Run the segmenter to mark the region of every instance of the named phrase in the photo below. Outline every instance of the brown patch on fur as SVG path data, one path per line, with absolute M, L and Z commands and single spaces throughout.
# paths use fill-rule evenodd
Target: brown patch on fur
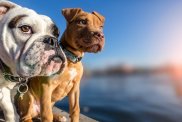
M 15 17 L 9 22 L 8 27 L 11 28 L 15 28 L 17 24 L 22 18 L 28 16 L 26 15 L 19 15 Z

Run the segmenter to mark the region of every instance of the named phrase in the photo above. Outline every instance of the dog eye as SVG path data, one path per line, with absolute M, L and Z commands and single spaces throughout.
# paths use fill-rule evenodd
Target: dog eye
M 87 24 L 87 20 L 78 20 L 77 23 L 82 25 L 86 25 Z
M 100 26 L 100 30 L 103 31 L 103 26 Z
M 24 25 L 19 27 L 22 32 L 24 33 L 31 34 L 32 32 L 32 28 L 31 27 L 27 25 Z

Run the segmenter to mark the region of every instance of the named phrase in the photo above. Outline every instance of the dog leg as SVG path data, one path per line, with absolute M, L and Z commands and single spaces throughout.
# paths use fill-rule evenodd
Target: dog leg
M 61 115 L 62 114 L 53 114 L 53 122 L 67 122 L 67 118 L 66 117 Z
M 41 111 L 41 120 L 44 122 L 52 122 L 53 120 L 52 107 L 51 100 L 52 90 L 51 86 L 47 83 L 45 83 L 45 82 L 41 84 L 41 95 L 40 99 Z
M 12 102 L 11 97 L 10 89 L 6 87 L 3 87 L 1 90 L 1 99 L 0 97 L 1 101 L 1 104 L 0 105 L 3 110 L 3 111 L 5 118 L 6 122 L 15 122 L 15 114 L 14 107 Z
M 33 97 L 32 97 L 30 92 L 28 90 L 28 92 L 24 94 L 22 100 L 19 96 L 19 95 L 15 97 L 15 103 L 17 107 L 17 111 L 19 114 L 20 118 L 20 122 L 32 122 L 32 112 L 31 114 L 33 107 L 33 99 L 34 101 Z
M 79 83 L 75 83 L 73 88 L 69 94 L 68 93 L 69 101 L 69 110 L 71 121 L 72 122 L 79 122 L 79 116 L 80 112 L 79 101 L 80 92 L 79 87 Z

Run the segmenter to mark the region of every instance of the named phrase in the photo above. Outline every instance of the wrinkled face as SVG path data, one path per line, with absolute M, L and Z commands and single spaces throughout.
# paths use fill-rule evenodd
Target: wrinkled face
M 80 50 L 86 52 L 92 52 L 96 53 L 102 50 L 104 46 L 104 41 L 105 41 L 103 32 L 104 18 L 104 17 L 95 12 L 89 13 L 88 13 L 81 10 L 69 21 L 70 18 L 66 16 L 69 16 L 63 12 L 63 14 L 68 22 L 67 29 L 65 34 L 66 38 L 68 38 L 70 45 L 72 45 L 75 49 Z M 71 12 L 68 13 L 71 14 Z M 69 34 L 69 38 L 68 36 Z
M 1 29 L 0 30 L 2 34 L 0 35 L 1 39 L 0 38 L 0 43 L 4 45 L 1 49 L 1 53 L 0 55 L 5 64 L 6 64 L 10 67 L 15 65 L 15 69 L 10 69 L 18 75 L 25 77 L 40 76 L 49 76 L 58 73 L 62 72 L 64 68 L 66 59 L 64 54 L 61 48 L 59 47 L 57 38 L 59 34 L 58 30 L 56 26 L 49 17 L 40 15 L 29 9 L 14 5 L 7 13 L 3 15 L 0 25 Z M 3 55 L 7 55 L 6 57 Z
M 33 42 L 33 43 L 23 55 L 21 55 L 21 64 L 20 64 L 23 68 L 21 69 L 29 69 L 28 73 L 32 75 L 30 76 L 48 76 L 52 75 L 56 73 L 60 73 L 62 72 L 64 67 L 65 67 L 65 57 L 62 50 L 58 45 L 57 38 L 48 36 L 43 36 L 45 37 L 39 38 Z

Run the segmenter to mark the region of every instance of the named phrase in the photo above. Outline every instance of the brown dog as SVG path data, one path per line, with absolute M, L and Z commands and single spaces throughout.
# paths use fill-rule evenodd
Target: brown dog
M 84 52 L 92 52 L 96 53 L 102 50 L 104 45 L 104 41 L 103 27 L 105 18 L 97 12 L 88 13 L 79 8 L 74 9 L 62 9 L 62 13 L 67 21 L 67 27 L 61 39 L 61 45 L 67 57 L 67 64 L 65 69 L 63 73 L 58 76 L 48 77 L 37 77 L 31 80 L 29 83 L 30 90 L 25 94 L 24 93 L 23 99 L 18 98 L 17 103 L 18 108 L 21 120 L 21 122 L 32 122 L 32 118 L 41 115 L 41 121 L 46 122 L 58 121 L 62 121 L 62 118 L 56 115 L 53 116 L 52 111 L 52 107 L 55 102 L 63 98 L 68 95 L 69 99 L 69 105 L 71 122 L 79 122 L 79 115 L 80 111 L 79 104 L 79 98 L 80 92 L 79 88 L 80 86 L 80 82 L 83 72 L 83 67 L 80 61 L 84 54 Z

